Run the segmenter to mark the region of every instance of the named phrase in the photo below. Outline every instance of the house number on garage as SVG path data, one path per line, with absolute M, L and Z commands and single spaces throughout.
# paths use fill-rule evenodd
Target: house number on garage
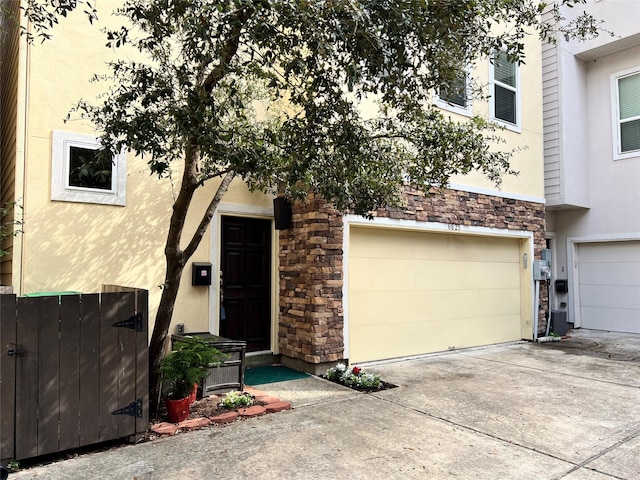
M 459 231 L 461 230 L 461 226 L 458 224 L 448 224 L 448 230 L 455 231 Z

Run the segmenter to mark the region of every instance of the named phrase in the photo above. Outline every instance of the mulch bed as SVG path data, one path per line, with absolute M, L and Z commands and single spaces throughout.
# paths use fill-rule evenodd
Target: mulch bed
M 232 409 L 219 406 L 220 398 L 215 395 L 198 400 L 191 405 L 189 419 L 204 418 L 210 418 L 225 413 L 238 410 L 238 408 L 232 408 Z M 259 400 L 254 399 L 253 406 L 257 405 L 262 406 L 266 405 L 266 403 Z
M 395 388 L 399 387 L 397 385 L 383 381 L 381 383 L 380 387 L 376 388 L 364 388 L 356 386 L 347 385 L 341 382 L 329 379 L 325 375 L 320 377 L 324 379 L 332 382 L 352 389 L 364 393 L 372 393 L 386 390 Z
M 188 419 L 206 418 L 210 418 L 224 413 L 236 411 L 244 407 L 230 408 L 221 407 L 219 403 L 224 394 L 220 395 L 213 395 L 196 400 L 190 407 L 190 414 Z M 167 418 L 165 405 L 163 400 L 159 406 L 157 418 L 151 419 L 157 421 L 166 421 Z M 264 406 L 266 403 L 256 399 L 254 395 L 254 400 L 253 405 L 257 405 Z

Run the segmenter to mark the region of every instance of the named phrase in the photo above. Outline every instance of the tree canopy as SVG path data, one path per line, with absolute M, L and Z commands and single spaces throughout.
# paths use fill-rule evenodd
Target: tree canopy
M 403 187 L 408 184 L 425 191 L 434 186 L 446 186 L 452 176 L 478 170 L 498 184 L 502 175 L 512 172 L 509 165 L 511 152 L 500 150 L 497 127 L 486 118 L 475 117 L 461 124 L 448 119 L 432 106 L 433 90 L 452 86 L 466 68 L 503 50 L 511 62 L 525 62 L 525 39 L 536 34 L 544 41 L 555 41 L 556 33 L 583 36 L 597 32 L 597 21 L 586 14 L 564 24 L 559 6 L 577 4 L 583 0 L 564 0 L 550 5 L 534 0 L 125 0 L 116 14 L 122 17 L 122 28 L 106 32 L 108 47 L 132 46 L 141 52 L 138 61 L 123 60 L 111 63 L 111 74 L 94 80 L 105 82 L 106 93 L 97 101 L 80 101 L 74 112 L 93 121 L 107 156 L 124 148 L 146 157 L 151 171 L 159 176 L 170 174 L 174 161 L 180 161 L 183 179 L 172 210 L 165 252 L 167 268 L 150 348 L 152 376 L 162 356 L 183 269 L 200 242 L 221 199 L 233 178 L 240 177 L 252 188 L 299 198 L 316 192 L 341 210 L 366 215 L 378 206 L 401 203 Z M 196 190 L 215 177 L 221 180 L 193 235 L 183 241 L 183 228 Z M 44 27 L 53 25 L 45 14 L 63 0 L 49 0 L 44 3 Z M 473 92 L 482 96 L 482 87 Z
M 127 19 L 119 31 L 108 32 L 110 46 L 132 43 L 151 61 L 139 63 L 121 61 L 112 64 L 111 89 L 101 104 L 81 103 L 78 108 L 97 125 L 104 144 L 117 151 L 124 147 L 149 156 L 150 170 L 162 176 L 176 158 L 197 163 L 194 185 L 231 172 L 242 177 L 251 187 L 297 196 L 315 190 L 342 210 L 365 214 L 377 206 L 401 201 L 400 187 L 406 182 L 425 190 L 434 185 L 445 186 L 452 175 L 478 169 L 498 184 L 502 174 L 509 172 L 509 153 L 488 147 L 497 140 L 494 126 L 478 116 L 465 124 L 448 120 L 429 102 L 435 88 L 452 85 L 466 67 L 503 49 L 511 61 L 525 61 L 524 40 L 533 33 L 552 40 L 556 23 L 542 23 L 540 13 L 557 8 L 529 0 L 357 1 L 350 0 L 296 1 L 238 0 L 226 1 L 192 0 L 128 1 L 117 13 Z M 364 115 L 361 105 L 363 100 L 377 109 Z

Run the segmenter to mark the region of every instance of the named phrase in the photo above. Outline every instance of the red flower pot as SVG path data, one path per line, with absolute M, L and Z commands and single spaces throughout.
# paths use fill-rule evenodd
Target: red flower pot
M 186 397 L 178 400 L 174 400 L 167 398 L 165 401 L 167 412 L 168 421 L 171 423 L 178 423 L 183 421 L 187 419 L 189 415 L 190 411 L 190 397 Z
M 193 389 L 188 398 L 189 398 L 189 404 L 193 404 L 196 401 L 197 397 L 198 388 L 198 384 L 194 384 Z

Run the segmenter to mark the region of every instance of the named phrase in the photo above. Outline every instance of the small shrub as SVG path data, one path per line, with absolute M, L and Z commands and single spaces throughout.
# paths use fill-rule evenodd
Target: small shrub
M 343 363 L 339 363 L 334 367 L 328 369 L 325 374 L 326 378 L 332 381 L 339 381 L 346 371 L 346 365 Z
M 160 369 L 163 379 L 165 392 L 172 399 L 186 398 L 192 392 L 194 384 L 201 382 L 208 372 L 209 368 L 217 367 L 223 364 L 223 358 L 229 358 L 227 354 L 221 352 L 201 339 L 196 337 L 182 339 L 174 345 L 174 350 L 166 355 L 161 361 Z
M 380 375 L 363 372 L 360 367 L 354 366 L 347 368 L 345 364 L 339 362 L 336 366 L 327 370 L 325 376 L 327 379 L 344 385 L 350 387 L 354 387 L 362 389 L 379 389 L 382 385 L 382 381 Z
M 220 402 L 220 406 L 226 408 L 231 409 L 241 407 L 247 407 L 253 405 L 254 401 L 254 398 L 251 394 L 244 392 L 233 391 L 226 394 L 224 398 Z

